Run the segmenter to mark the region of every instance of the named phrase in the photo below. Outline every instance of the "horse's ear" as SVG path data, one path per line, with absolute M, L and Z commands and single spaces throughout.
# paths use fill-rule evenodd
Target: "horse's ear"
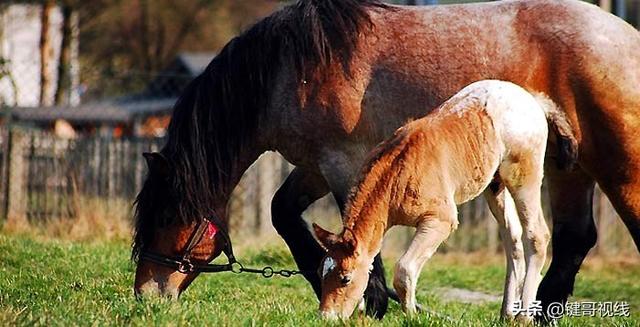
M 157 174 L 161 176 L 167 176 L 169 173 L 169 163 L 165 156 L 158 152 L 154 152 L 150 153 L 145 152 L 143 155 L 147 163 L 150 173 Z
M 327 250 L 331 250 L 335 247 L 338 242 L 338 236 L 331 232 L 324 229 L 315 223 L 313 223 L 312 226 L 316 237 L 320 242 L 323 247 Z

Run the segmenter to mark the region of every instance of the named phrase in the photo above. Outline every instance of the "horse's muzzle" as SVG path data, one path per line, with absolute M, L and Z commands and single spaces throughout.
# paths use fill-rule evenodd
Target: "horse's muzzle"
M 182 292 L 195 277 L 190 275 L 181 273 L 175 270 L 155 264 L 142 261 L 137 266 L 134 287 L 134 292 L 137 298 L 153 296 L 159 296 L 177 299 Z

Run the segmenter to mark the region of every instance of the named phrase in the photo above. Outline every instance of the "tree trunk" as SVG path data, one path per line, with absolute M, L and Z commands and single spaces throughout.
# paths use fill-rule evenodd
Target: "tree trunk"
M 627 13 L 626 0 L 615 0 L 614 3 L 614 13 L 619 17 L 625 20 L 627 20 Z
M 612 0 L 599 0 L 599 5 L 604 11 L 611 12 L 612 6 Z
M 140 34 L 141 54 L 143 59 L 145 72 L 151 72 L 153 65 L 151 54 L 150 44 L 149 7 L 148 0 L 139 0 L 140 8 Z
M 70 92 L 70 77 L 71 55 L 71 51 L 73 20 L 76 19 L 75 14 L 71 5 L 64 2 L 62 10 L 63 16 L 61 49 L 58 64 L 58 73 L 56 86 L 55 101 L 55 105 L 62 105 L 68 103 L 68 96 Z
M 640 3 L 635 3 L 635 10 L 634 10 L 636 14 L 636 18 L 635 25 L 637 29 L 640 29 Z
M 73 10 L 71 14 L 71 26 L 70 44 L 69 49 L 70 47 L 69 78 L 69 104 L 72 106 L 76 106 L 80 104 L 80 95 L 79 90 L 80 82 L 79 39 L 80 35 L 79 18 L 78 10 Z
M 55 6 L 55 0 L 46 0 L 43 5 L 42 9 L 41 20 L 40 56 L 41 61 L 40 72 L 41 77 L 40 90 L 40 105 L 42 106 L 51 105 L 52 98 L 50 94 L 52 79 L 51 73 L 49 68 L 51 64 L 53 54 L 53 50 L 51 46 L 51 41 L 49 33 L 50 27 L 50 18 Z

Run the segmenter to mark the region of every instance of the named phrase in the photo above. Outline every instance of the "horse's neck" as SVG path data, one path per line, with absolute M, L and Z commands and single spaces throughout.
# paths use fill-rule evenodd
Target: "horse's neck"
M 231 194 L 239 183 L 243 175 L 248 169 L 267 149 L 259 142 L 257 141 L 247 143 L 240 152 L 235 160 L 233 171 L 230 174 L 223 196 L 215 201 L 220 204 L 218 207 L 226 208 L 231 196 Z M 228 218 L 228 214 L 224 216 Z

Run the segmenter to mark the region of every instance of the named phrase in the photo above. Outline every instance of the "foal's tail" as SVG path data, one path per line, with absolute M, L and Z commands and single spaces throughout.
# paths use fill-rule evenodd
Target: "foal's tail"
M 578 143 L 575 137 L 571 126 L 564 112 L 550 99 L 547 96 L 540 94 L 533 95 L 544 111 L 551 130 L 554 132 L 557 138 L 557 154 L 556 163 L 558 169 L 567 170 L 571 170 L 576 162 L 578 154 Z

